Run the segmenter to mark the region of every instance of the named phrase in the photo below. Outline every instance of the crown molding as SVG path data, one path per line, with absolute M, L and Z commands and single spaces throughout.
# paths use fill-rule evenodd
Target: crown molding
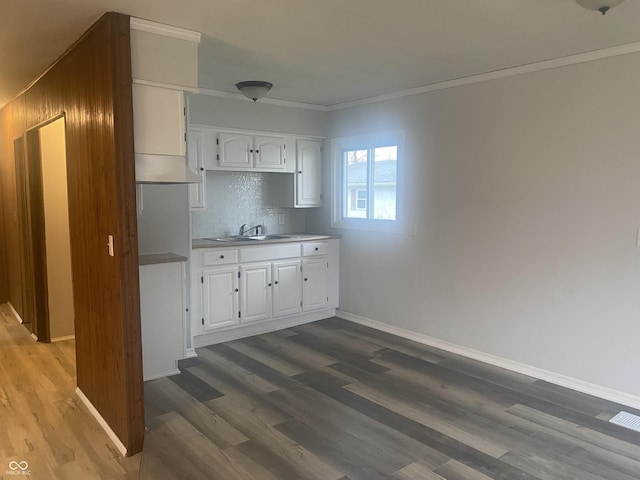
M 142 31 L 146 32 L 193 42 L 200 43 L 201 37 L 201 33 L 172 26 L 150 21 L 134 17 L 130 17 L 130 25 L 131 29 Z
M 262 97 L 259 101 L 259 103 L 295 108 L 319 111 L 326 111 L 327 107 L 322 105 L 284 100 Z M 204 88 L 200 88 L 198 93 L 202 95 L 250 102 L 254 102 L 240 93 L 234 93 Z
M 414 88 L 366 98 L 326 106 L 327 111 L 339 110 L 374 103 L 451 88 L 492 80 L 529 73 L 593 61 L 627 54 L 640 52 L 640 41 L 628 44 L 562 57 L 484 73 L 436 83 Z

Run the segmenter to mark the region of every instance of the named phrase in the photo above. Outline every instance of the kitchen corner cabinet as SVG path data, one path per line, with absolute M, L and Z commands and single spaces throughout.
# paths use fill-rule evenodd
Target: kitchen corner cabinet
M 192 284 L 202 286 L 192 288 L 191 312 L 196 334 L 203 334 L 213 331 L 239 329 L 257 323 L 265 323 L 287 317 L 293 317 L 309 312 L 338 308 L 338 276 L 339 244 L 337 238 L 313 242 L 274 244 L 262 246 L 237 247 L 232 249 L 216 248 L 194 250 L 191 260 Z

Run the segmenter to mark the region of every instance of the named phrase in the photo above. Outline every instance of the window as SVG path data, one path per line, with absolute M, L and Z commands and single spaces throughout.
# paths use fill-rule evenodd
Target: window
M 336 184 L 335 206 L 333 226 L 340 227 L 379 230 L 398 230 L 398 175 L 399 153 L 401 149 L 401 135 L 386 133 L 385 134 L 337 139 L 333 143 L 334 173 Z
M 355 209 L 358 210 L 366 210 L 367 200 L 367 191 L 365 190 L 357 190 L 356 192 L 355 203 Z

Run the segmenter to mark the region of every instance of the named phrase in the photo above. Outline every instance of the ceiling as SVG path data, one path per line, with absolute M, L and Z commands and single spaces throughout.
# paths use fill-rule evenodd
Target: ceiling
M 583 9 L 571 0 L 313 0 L 102 0 L 2 0 L 0 23 L 0 106 L 4 104 L 21 91 L 47 67 L 105 11 L 116 11 L 142 18 L 201 32 L 200 59 L 200 87 L 235 93 L 234 83 L 244 80 L 265 80 L 274 83 L 270 98 L 322 105 L 332 105 L 511 67 L 640 41 L 640 0 L 628 0 L 605 15 Z

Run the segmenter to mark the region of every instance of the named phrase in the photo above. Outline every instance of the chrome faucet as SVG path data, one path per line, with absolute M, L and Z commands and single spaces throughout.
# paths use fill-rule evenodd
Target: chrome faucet
M 242 236 L 249 236 L 249 232 L 250 232 L 255 229 L 255 234 L 258 235 L 262 234 L 263 230 L 263 226 L 260 224 L 257 225 L 248 229 L 245 229 L 246 225 L 247 224 L 243 224 L 240 228 L 239 231 L 239 235 Z

